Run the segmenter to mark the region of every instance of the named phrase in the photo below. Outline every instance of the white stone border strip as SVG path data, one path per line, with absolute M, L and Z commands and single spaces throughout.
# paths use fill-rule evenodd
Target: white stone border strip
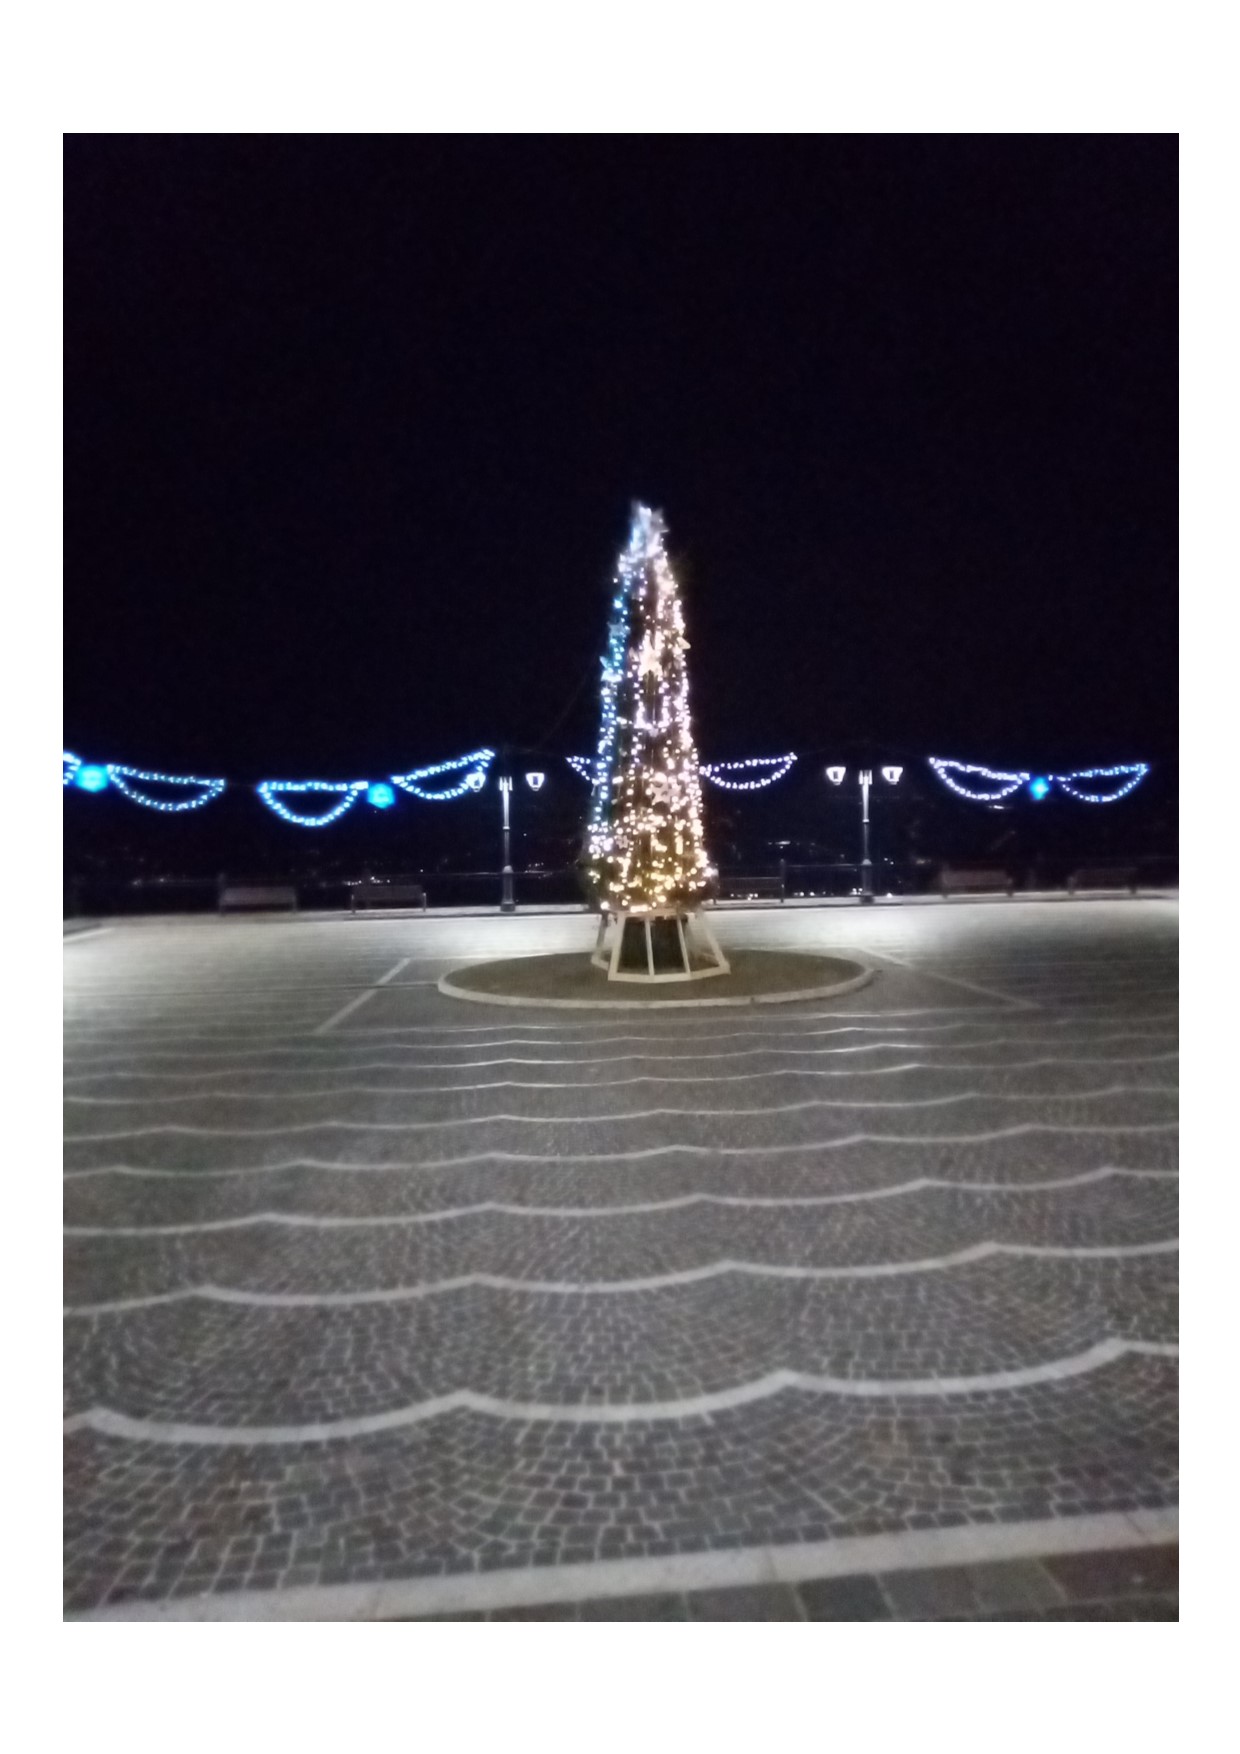
M 361 1438 L 406 1428 L 456 1410 L 467 1410 L 504 1420 L 577 1425 L 624 1425 L 697 1418 L 764 1401 L 788 1389 L 858 1399 L 930 1399 L 1020 1389 L 1087 1374 L 1131 1354 L 1179 1360 L 1177 1342 L 1126 1340 L 1109 1337 L 1078 1353 L 1028 1366 L 965 1377 L 884 1380 L 836 1378 L 782 1368 L 732 1387 L 668 1402 L 555 1404 L 515 1402 L 463 1388 L 384 1412 L 332 1421 L 285 1426 L 210 1426 L 146 1419 L 100 1405 L 66 1417 L 63 1428 L 66 1437 L 84 1430 L 132 1441 L 201 1447 L 274 1447 Z
M 332 1116 L 314 1120 L 253 1127 L 217 1127 L 171 1122 L 89 1133 L 65 1134 L 65 1148 L 165 1136 L 216 1138 L 257 1138 L 321 1132 L 416 1133 L 490 1125 L 535 1126 L 546 1127 L 611 1125 L 650 1121 L 765 1119 L 818 1109 L 877 1110 L 939 1109 L 969 1102 L 1071 1104 L 1130 1097 L 1179 1098 L 1178 1085 L 1129 1085 L 1120 1083 L 1093 1090 L 1059 1093 L 974 1090 L 937 1096 L 902 1099 L 838 1098 L 816 1097 L 789 1103 L 747 1108 L 659 1107 L 575 1115 L 536 1115 L 511 1112 L 449 1117 L 433 1120 L 371 1121 Z M 585 1095 L 599 1086 L 584 1084 L 567 1086 Z
M 440 977 L 436 984 L 440 993 L 450 997 L 474 1002 L 515 1008 L 591 1010 L 596 1012 L 743 1007 L 759 1004 L 779 1004 L 839 997 L 855 992 L 874 980 L 877 970 L 861 964 L 859 973 L 840 982 L 781 993 L 724 997 L 715 996 L 637 1000 L 530 997 L 485 993 L 457 985 L 452 976 L 466 972 L 463 967 Z M 855 956 L 839 956 L 833 960 L 857 964 Z
M 916 1177 L 895 1185 L 817 1195 L 757 1196 L 695 1192 L 658 1200 L 599 1206 L 540 1206 L 488 1200 L 466 1206 L 387 1214 L 342 1215 L 268 1211 L 214 1219 L 135 1226 L 64 1226 L 64 1236 L 77 1240 L 199 1235 L 272 1226 L 309 1229 L 349 1229 L 404 1228 L 484 1216 L 582 1221 L 646 1215 L 700 1207 L 773 1210 L 824 1207 L 891 1199 L 931 1190 L 974 1195 L 1023 1195 L 1079 1187 L 1117 1177 L 1178 1182 L 1178 1170 L 1103 1166 L 1079 1174 L 1026 1182 L 960 1182 L 938 1177 Z
M 325 1585 L 283 1590 L 254 1590 L 119 1603 L 65 1617 L 77 1621 L 378 1621 L 731 1587 L 770 1584 L 794 1585 L 819 1579 L 1058 1556 L 1073 1553 L 1160 1545 L 1178 1540 L 1178 1506 L 1012 1523 L 981 1524 L 840 1538 L 822 1542 L 480 1572 L 369 1583 Z
M 969 1134 L 895 1135 L 865 1132 L 806 1142 L 761 1146 L 700 1145 L 688 1143 L 643 1147 L 617 1152 L 555 1154 L 493 1150 L 419 1161 L 343 1161 L 300 1156 L 240 1167 L 183 1170 L 141 1165 L 104 1165 L 64 1171 L 62 1181 L 117 1175 L 137 1179 L 176 1180 L 187 1186 L 198 1180 L 230 1179 L 305 1169 L 348 1174 L 442 1172 L 492 1163 L 567 1166 L 595 1165 L 649 1161 L 679 1154 L 697 1158 L 780 1157 L 873 1145 L 917 1148 L 968 1145 L 1032 1135 L 1102 1135 L 1108 1137 L 1178 1133 L 1178 1121 L 1149 1123 L 1109 1124 L 1031 1122 Z
M 1178 1253 L 1178 1238 L 1147 1242 L 1103 1245 L 1024 1245 L 985 1240 L 942 1256 L 902 1261 L 816 1266 L 725 1259 L 660 1275 L 613 1281 L 538 1281 L 480 1272 L 412 1285 L 339 1292 L 273 1292 L 207 1284 L 64 1308 L 64 1318 L 93 1318 L 197 1300 L 253 1309 L 331 1308 L 403 1303 L 477 1289 L 535 1297 L 588 1297 L 633 1295 L 703 1283 L 730 1276 L 791 1281 L 825 1281 L 887 1278 L 945 1271 L 995 1258 L 1046 1259 L 1125 1259 Z

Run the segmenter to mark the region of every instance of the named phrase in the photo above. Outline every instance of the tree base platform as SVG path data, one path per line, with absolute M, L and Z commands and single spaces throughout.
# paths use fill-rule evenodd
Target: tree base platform
M 439 992 L 454 998 L 507 1006 L 613 1010 L 626 1009 L 719 1007 L 782 1003 L 838 997 L 860 989 L 874 978 L 875 971 L 854 959 L 800 952 L 737 950 L 730 953 L 728 972 L 715 975 L 707 981 L 624 983 L 609 980 L 605 969 L 594 966 L 586 952 L 526 957 L 474 964 L 450 972 L 438 981 Z

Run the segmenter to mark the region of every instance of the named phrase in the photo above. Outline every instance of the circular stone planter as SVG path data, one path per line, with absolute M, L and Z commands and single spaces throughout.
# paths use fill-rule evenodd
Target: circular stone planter
M 588 953 L 540 955 L 474 964 L 454 970 L 437 981 L 439 991 L 450 997 L 504 1006 L 613 1010 L 624 1009 L 727 1007 L 782 1003 L 842 996 L 857 990 L 874 979 L 875 970 L 853 959 L 799 952 L 740 950 L 730 953 L 731 971 L 704 983 L 684 981 L 681 996 L 673 996 L 679 983 L 652 983 L 649 989 L 608 981 L 605 974 L 591 965 Z

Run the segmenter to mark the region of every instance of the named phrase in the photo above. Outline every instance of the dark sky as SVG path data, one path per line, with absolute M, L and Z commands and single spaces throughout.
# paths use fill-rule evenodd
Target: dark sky
M 537 138 L 75 136 L 66 145 L 66 746 L 87 757 L 237 778 L 371 776 L 506 741 L 574 751 L 592 743 L 609 580 L 634 495 L 663 508 L 686 596 L 694 719 L 706 758 L 838 748 L 867 735 L 889 748 L 1035 766 L 1173 755 L 1176 735 L 1176 141 L 1170 136 Z

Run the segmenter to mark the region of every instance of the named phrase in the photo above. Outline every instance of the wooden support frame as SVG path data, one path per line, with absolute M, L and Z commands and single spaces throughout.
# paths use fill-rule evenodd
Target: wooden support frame
M 647 911 L 603 909 L 591 959 L 592 965 L 605 971 L 609 980 L 651 983 L 684 982 L 730 973 L 730 967 L 709 925 L 696 907 Z M 680 955 L 675 966 L 657 967 L 656 948 L 650 927 L 659 922 L 673 922 Z M 631 944 L 635 932 L 645 949 L 646 970 L 620 967 L 621 957 L 628 931 Z M 693 967 L 695 951 L 699 960 L 707 958 L 706 966 Z M 611 942 L 606 941 L 611 927 Z

